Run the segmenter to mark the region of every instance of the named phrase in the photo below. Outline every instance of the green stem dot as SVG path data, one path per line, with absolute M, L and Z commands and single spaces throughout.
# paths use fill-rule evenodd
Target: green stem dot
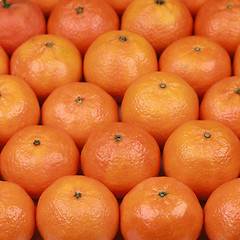
M 122 36 L 121 36 L 119 38 L 120 41 L 125 41 L 123 42 L 127 41 L 127 38 Z
M 199 47 L 195 47 L 194 50 L 196 51 L 200 51 L 202 49 Z
M 115 141 L 118 142 L 122 140 L 122 136 L 120 135 L 115 135 L 114 138 Z
M 166 88 L 166 84 L 161 84 L 160 87 L 162 88 Z
M 156 3 L 156 4 L 160 4 L 161 5 L 165 3 L 165 1 L 163 1 L 157 0 Z
M 227 7 L 227 9 L 232 9 L 233 7 L 233 5 L 232 4 L 228 4 Z
M 235 92 L 238 94 L 240 94 L 240 88 L 237 88 Z
M 82 194 L 78 192 L 77 191 L 74 195 L 75 198 L 78 199 L 82 197 Z
M 75 101 L 78 103 L 76 104 L 81 104 L 83 102 L 84 98 L 78 97 Z
M 83 12 L 83 7 L 79 7 L 76 9 L 77 13 L 78 14 L 79 14 Z
M 38 140 L 36 140 L 32 143 L 36 146 L 40 145 L 40 141 Z
M 162 191 L 157 194 L 162 198 L 166 196 L 168 194 L 164 191 Z
M 53 44 L 51 42 L 47 42 L 46 45 L 48 47 L 52 47 Z
M 206 133 L 204 134 L 205 138 L 210 138 L 211 136 L 211 134 L 210 133 Z

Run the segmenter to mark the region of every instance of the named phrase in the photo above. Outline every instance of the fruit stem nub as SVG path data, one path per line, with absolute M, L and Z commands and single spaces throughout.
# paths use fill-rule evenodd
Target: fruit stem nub
M 156 4 L 160 4 L 161 5 L 165 3 L 165 1 L 157 0 L 156 3 Z
M 46 45 L 47 47 L 51 47 L 53 44 L 51 42 L 47 42 Z
M 75 10 L 77 10 L 77 14 L 79 14 L 83 12 L 83 7 L 79 7 Z
M 200 51 L 202 49 L 199 47 L 195 47 L 194 50 L 196 51 Z
M 228 4 L 227 7 L 228 9 L 232 9 L 233 7 L 233 5 L 232 4 Z
M 74 195 L 75 198 L 78 199 L 82 197 L 82 194 L 78 192 L 77 191 Z
M 4 5 L 3 4 L 3 8 L 9 8 L 11 4 L 10 3 L 6 3 L 6 0 L 0 0 L 2 1 Z
M 240 88 L 237 88 L 235 92 L 238 94 L 240 94 Z
M 76 100 L 77 104 L 81 104 L 83 102 L 84 98 L 78 97 Z
M 210 133 L 206 133 L 204 134 L 205 138 L 210 138 L 211 136 L 211 134 Z
M 168 194 L 164 191 L 162 191 L 157 194 L 162 198 L 166 196 Z
M 163 83 L 159 86 L 162 88 L 166 88 L 166 84 Z
M 117 143 L 118 142 L 122 140 L 122 136 L 120 135 L 115 135 L 114 139 Z
M 123 36 L 120 36 L 119 39 L 121 41 L 127 41 L 127 38 Z
M 36 146 L 40 145 L 40 141 L 38 140 L 36 140 L 32 143 Z

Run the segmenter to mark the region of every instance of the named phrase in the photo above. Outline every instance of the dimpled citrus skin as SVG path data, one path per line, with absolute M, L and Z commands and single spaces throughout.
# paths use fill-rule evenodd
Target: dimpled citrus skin
M 2 148 L 14 133 L 23 128 L 30 125 L 34 125 L 39 123 L 40 117 L 40 108 L 38 100 L 34 92 L 26 82 L 20 78 L 10 75 L 0 75 L 0 101 L 1 105 L 0 114 L 0 148 Z
M 109 5 L 105 1 L 93 0 L 90 1 L 86 0 L 63 0 L 58 3 L 53 10 L 49 17 L 47 25 L 47 29 L 48 33 L 61 36 L 73 42 L 78 48 L 82 55 L 84 55 L 87 49 L 94 40 L 100 35 L 108 31 L 115 30 L 119 29 L 119 18 L 115 10 Z
M 81 81 L 82 75 L 82 57 L 75 45 L 69 41 L 61 37 L 49 34 L 34 36 L 28 40 L 15 50 L 11 58 L 10 64 L 11 74 L 23 78 L 32 88 L 38 97 L 41 104 L 54 89 L 66 83 Z
M 198 119 L 199 111 L 199 104 L 196 92 L 181 78 L 175 74 L 163 72 L 152 72 L 143 76 L 130 85 L 125 94 L 122 102 L 121 109 L 122 121 L 125 122 L 133 123 L 145 129 L 153 135 L 161 147 L 162 148 L 169 135 L 179 126 L 183 123 L 190 120 Z
M 222 185 L 215 190 L 211 195 L 207 201 L 204 208 L 204 212 L 205 218 L 204 223 L 204 227 L 209 239 L 214 240 L 234 240 L 240 238 L 240 204 L 240 179 L 238 178 L 228 182 Z
M 111 96 L 98 86 L 91 83 L 79 82 L 66 84 L 54 90 L 45 101 L 42 107 L 42 121 L 43 125 L 56 126 L 64 130 L 70 134 L 79 148 L 82 148 L 90 134 L 92 130 L 96 129 L 105 124 L 119 121 L 119 112 L 118 105 Z
M 0 240 L 8 240 L 12 239 L 21 240 L 31 240 L 35 229 L 35 206 L 32 200 L 26 192 L 17 184 L 5 181 L 0 181 L 0 213 L 1 211 L 0 218 Z
M 173 178 L 163 177 L 157 177 L 153 178 L 149 178 L 140 183 L 125 196 L 120 206 L 120 223 L 121 231 L 125 240 L 135 240 L 139 239 L 146 240 L 152 239 L 171 240 L 175 239 L 184 240 L 190 240 L 197 239 L 201 231 L 203 223 L 203 211 L 196 196 L 189 187 Z
M 40 34 L 44 34 L 46 31 L 46 21 L 43 13 L 39 7 L 36 4 L 26 0 L 7 0 L 6 3 L 11 4 L 9 8 L 3 8 L 3 1 L 0 2 L 0 44 L 5 50 L 10 56 L 17 47 L 31 37 Z
M 60 177 L 71 174 L 77 174 L 79 163 L 79 152 L 72 138 L 64 131 L 55 127 L 36 125 L 32 125 L 18 131 L 7 143 L 4 147 L 1 153 L 1 173 L 4 179 L 18 184 L 24 188 L 29 194 L 33 198 L 37 199 L 46 188 L 53 182 Z
M 100 86 L 111 95 L 120 103 L 128 86 L 138 78 L 147 73 L 158 70 L 158 62 L 156 52 L 149 42 L 139 35 L 126 31 L 120 30 L 118 31 L 113 31 L 103 34 L 95 40 L 86 53 L 84 59 L 84 76 L 86 81 Z
M 227 127 L 218 121 L 208 120 L 193 120 L 182 125 L 174 131 L 166 141 L 163 152 L 163 165 L 166 176 L 174 177 L 187 185 L 195 192 L 199 199 L 206 200 L 215 189 L 222 184 L 239 176 L 240 168 L 240 142 L 236 135 Z
M 207 37 L 215 41 L 225 48 L 232 57 L 240 41 L 240 30 L 239 26 L 240 22 L 240 0 L 211 0 L 213 1 L 208 1 L 201 7 L 196 15 L 194 26 L 194 34 Z
M 184 4 L 179 0 L 166 0 L 162 1 L 144 0 L 137 0 L 130 4 L 127 8 L 123 14 L 121 24 L 121 29 L 133 32 L 138 34 L 142 36 L 150 42 L 156 51 L 158 55 L 171 43 L 176 40 L 185 36 L 191 35 L 193 28 L 193 20 L 191 15 L 185 4 Z
M 44 240 L 50 240 L 54 239 L 69 240 L 69 236 L 71 236 L 71 240 L 85 240 L 83 239 L 94 240 L 101 239 L 112 240 L 118 231 L 119 223 L 119 206 L 116 199 L 109 189 L 96 180 L 83 176 L 69 176 L 63 177 L 54 182 L 41 196 L 38 202 L 36 220 L 38 229 Z
M 5 50 L 0 46 L 0 75 L 9 74 L 9 58 Z
M 81 153 L 81 163 L 83 174 L 96 179 L 103 183 L 114 193 L 117 198 L 121 198 L 138 183 L 149 177 L 158 176 L 160 169 L 160 149 L 155 139 L 145 130 L 133 124 L 121 122 L 117 122 L 108 125 L 92 133 L 85 144 Z

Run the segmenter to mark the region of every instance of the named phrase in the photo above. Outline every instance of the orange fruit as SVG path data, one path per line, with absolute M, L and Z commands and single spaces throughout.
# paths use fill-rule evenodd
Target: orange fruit
M 203 211 L 196 196 L 189 187 L 173 178 L 163 177 L 153 177 L 145 180 L 140 183 L 129 192 L 124 198 L 120 206 L 120 223 L 121 231 L 125 240 L 146 239 L 160 239 L 164 240 L 181 239 L 197 239 L 201 231 L 203 223 Z
M 121 16 L 129 4 L 130 4 L 135 0 L 120 0 L 122 1 L 116 0 L 105 0 L 108 4 L 114 8 L 120 16 Z
M 45 125 L 56 126 L 64 130 L 70 134 L 79 148 L 81 149 L 92 131 L 104 125 L 119 121 L 119 112 L 118 105 L 111 96 L 98 86 L 90 83 L 80 82 L 76 82 L 63 85 L 53 91 L 45 101 L 42 107 L 42 123 Z
M 158 62 L 156 52 L 149 42 L 142 37 L 136 34 L 126 31 L 121 30 L 117 31 L 111 31 L 101 35 L 95 40 L 89 48 L 84 57 L 84 76 L 86 81 L 99 85 L 101 87 L 111 95 L 119 102 L 121 101 L 125 92 L 129 85 L 139 77 L 147 73 L 158 70 Z
M 197 14 L 195 19 L 194 30 L 194 34 L 204 36 L 210 38 L 218 43 L 228 51 L 232 57 L 240 41 L 240 30 L 239 26 L 240 22 L 240 0 L 211 0 L 206 2 L 199 10 Z
M 32 37 L 15 50 L 11 58 L 10 65 L 11 74 L 23 78 L 33 89 L 38 97 L 41 104 L 54 89 L 66 83 L 80 81 L 82 77 L 82 58 L 78 50 L 73 43 L 61 37 L 49 34 L 45 34 Z
M 84 175 L 96 179 L 106 185 L 114 194 L 117 198 L 121 198 L 131 189 L 140 182 L 147 178 L 157 176 L 160 171 L 160 150 L 156 141 L 147 131 L 133 124 L 121 122 L 115 122 L 95 131 L 92 132 L 82 150 L 81 155 L 81 162 L 82 170 Z
M 183 123 L 190 120 L 198 119 L 199 111 L 199 103 L 197 95 L 190 85 L 186 83 L 183 79 L 176 75 L 171 73 L 161 72 L 152 72 L 143 76 L 130 85 L 124 96 L 121 107 L 121 113 L 122 121 L 135 124 L 145 129 L 155 137 L 161 148 L 162 148 L 169 135 L 179 126 Z
M 240 74 L 240 45 L 239 43 L 234 54 L 232 67 L 233 69 L 233 75 L 239 76 Z
M 17 183 L 25 189 L 32 198 L 38 198 L 45 189 L 53 182 L 57 179 L 63 176 L 77 173 L 79 164 L 79 152 L 73 140 L 67 133 L 60 129 L 48 126 L 34 125 L 20 130 L 14 134 L 4 147 L 1 153 L 1 159 L 0 163 L 2 176 L 5 180 Z
M 199 36 L 189 36 L 178 40 L 169 45 L 163 52 L 159 60 L 159 67 L 161 71 L 165 71 L 175 73 L 181 77 L 192 86 L 197 93 L 200 99 L 201 99 L 208 88 L 218 81 L 225 77 L 231 76 L 231 59 L 229 55 L 225 49 L 215 42 L 207 38 Z
M 165 144 L 163 151 L 163 166 L 166 176 L 173 177 L 189 186 L 196 194 L 200 200 L 206 200 L 215 189 L 222 184 L 239 176 L 240 166 L 240 161 L 239 157 L 240 153 L 240 143 L 238 138 L 230 129 L 218 121 L 208 120 L 194 120 L 183 124 L 170 135 Z
M 240 197 L 239 199 L 240 191 L 240 178 L 227 182 L 222 185 L 215 190 L 211 195 L 207 201 L 204 208 L 205 221 L 204 222 L 205 230 L 210 240 L 221 240 L 219 239 L 233 240 L 240 239 L 240 231 L 239 233 L 240 225 Z
M 192 34 L 193 26 L 193 20 L 191 15 L 185 4 L 178 0 L 162 0 L 164 1 L 156 0 L 137 0 L 130 4 L 127 8 L 122 16 L 121 29 L 133 32 L 138 34 L 142 36 L 148 40 L 152 45 L 156 51 L 158 55 L 171 43 L 181 38 Z
M 214 120 L 218 121 L 222 123 L 231 129 L 238 137 L 240 140 L 240 100 L 239 96 L 240 92 L 240 76 L 234 76 L 225 78 L 215 84 L 208 90 L 204 96 L 200 106 L 200 118 L 204 120 Z
M 56 5 L 60 0 L 30 0 L 35 3 L 41 8 L 44 13 L 44 14 L 47 18 Z
M 114 239 L 119 227 L 119 208 L 117 200 L 108 188 L 96 180 L 83 176 L 69 176 L 63 177 L 57 180 L 43 192 L 38 202 L 36 220 L 38 229 L 44 240 L 60 239 L 63 240 L 79 240 L 86 239 L 90 240 L 97 239 Z
M 9 58 L 5 50 L 0 46 L 0 75 L 9 74 Z
M 0 75 L 0 101 L 1 105 L 0 112 L 0 149 L 4 146 L 11 136 L 19 130 L 27 126 L 31 125 L 38 124 L 40 119 L 40 108 L 39 103 L 35 94 L 33 91 L 25 81 L 17 77 L 9 75 Z
M 35 206 L 32 200 L 23 188 L 14 183 L 9 182 L 5 181 L 0 181 L 0 207 L 1 211 L 0 218 L 0 239 L 3 240 L 18 239 L 31 240 L 34 232 L 35 226 Z
M 36 35 L 46 33 L 46 21 L 43 13 L 41 9 L 34 3 L 27 0 L 4 0 L 0 2 L 0 44 L 10 56 L 16 48 L 24 42 L 31 37 Z
M 52 34 L 59 35 L 73 42 L 77 47 L 80 50 L 81 54 L 85 54 L 86 50 L 95 39 L 100 35 L 108 31 L 115 30 L 119 29 L 119 18 L 115 10 L 109 5 L 105 1 L 93 0 L 90 1 L 86 0 L 61 0 L 55 7 L 51 13 L 48 20 L 47 27 L 48 33 Z
M 209 0 L 194 0 L 196 1 L 190 0 L 181 0 L 182 2 L 186 4 L 186 5 L 190 11 L 193 17 L 194 16 L 195 16 L 198 11 L 204 3 L 208 1 Z

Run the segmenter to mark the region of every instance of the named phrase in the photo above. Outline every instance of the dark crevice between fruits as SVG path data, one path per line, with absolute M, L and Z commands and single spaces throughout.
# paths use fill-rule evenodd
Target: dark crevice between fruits
M 167 194 L 165 191 L 162 191 L 157 194 L 162 198 L 168 195 Z
M 36 140 L 32 143 L 36 146 L 40 145 L 40 141 L 38 140 Z
M 74 195 L 75 198 L 78 199 L 82 197 L 82 194 L 78 192 L 77 191 Z
M 205 133 L 204 136 L 206 138 L 210 138 L 211 136 L 211 134 L 209 133 Z
M 77 13 L 78 14 L 79 14 L 83 12 L 83 7 L 79 7 L 76 9 Z
M 120 135 L 115 135 L 114 139 L 117 143 L 118 142 L 122 140 L 122 136 Z
M 81 104 L 83 102 L 84 98 L 78 97 L 75 101 L 78 103 L 76 104 Z

